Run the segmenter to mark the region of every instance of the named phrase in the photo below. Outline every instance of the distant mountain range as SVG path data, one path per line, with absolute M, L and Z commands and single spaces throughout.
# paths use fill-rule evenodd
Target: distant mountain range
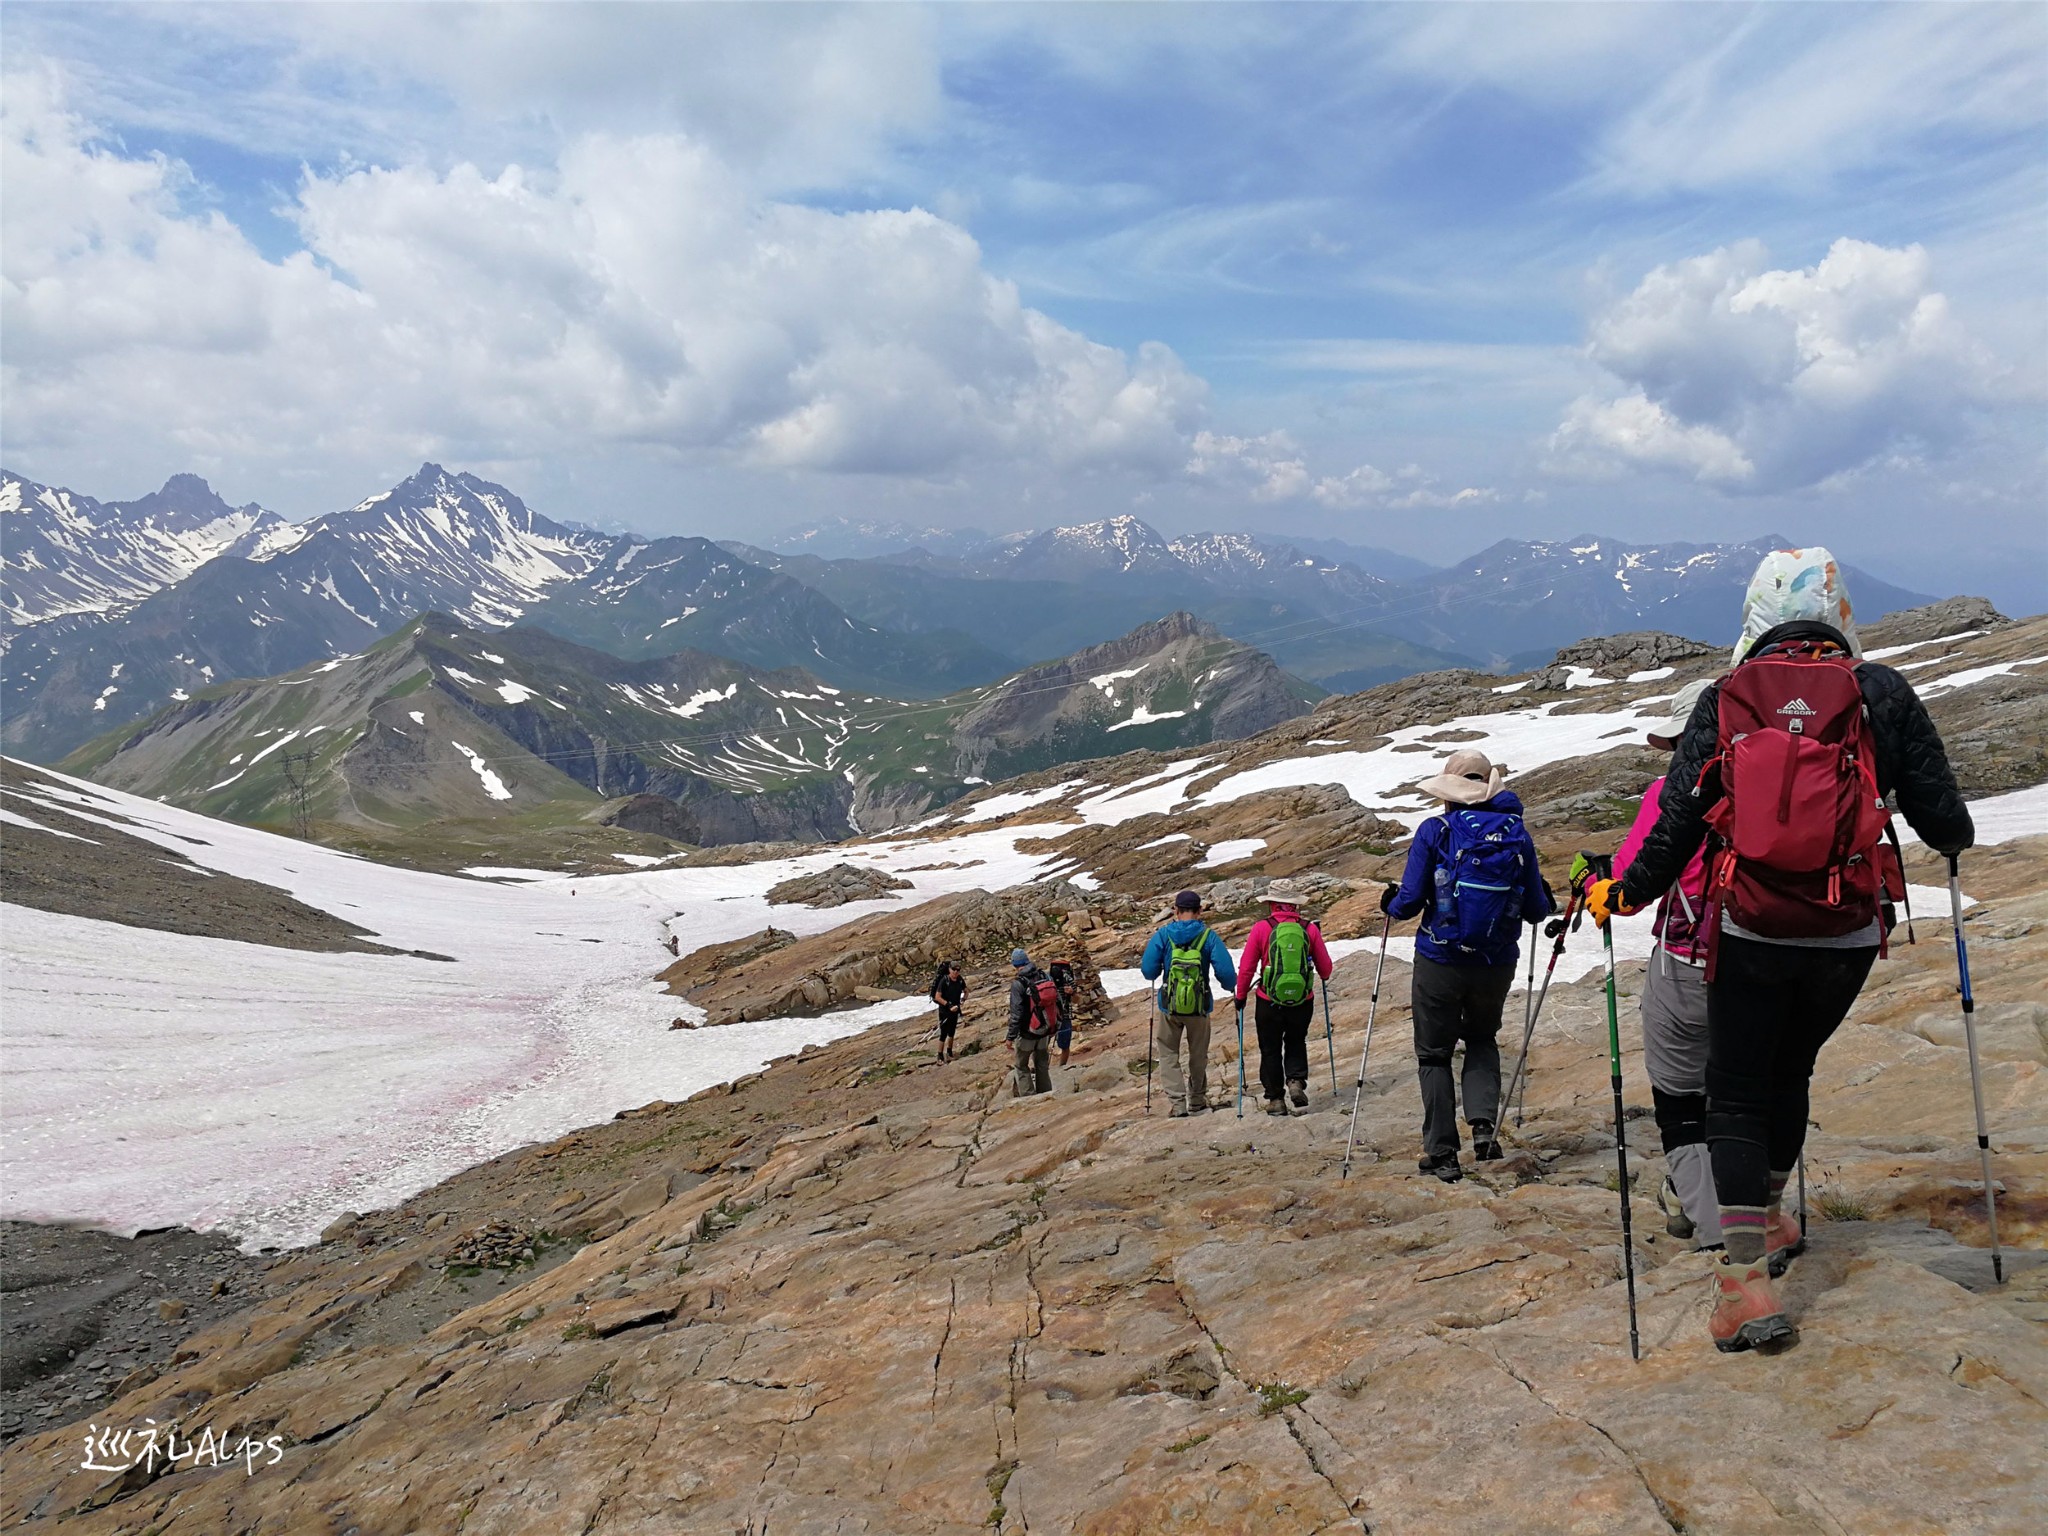
M 899 699 L 942 697 L 1114 639 L 1174 611 L 1186 611 L 1323 689 L 1345 692 L 1439 667 L 1518 665 L 1588 635 L 1651 627 L 1718 641 L 1733 634 L 1743 584 L 1761 552 L 1777 544 L 1633 546 L 1602 538 L 1500 543 L 1457 565 L 1396 580 L 1383 552 L 1231 532 L 1168 538 L 1132 515 L 1002 538 L 841 520 L 792 536 L 821 550 L 912 541 L 890 553 L 842 558 L 681 536 L 650 541 L 546 519 L 502 486 L 429 463 L 399 485 L 346 509 L 295 525 L 258 506 L 232 507 L 190 475 L 134 502 L 104 502 L 0 472 L 0 551 L 4 560 L 0 741 L 10 753 L 52 761 L 106 730 L 234 678 L 270 676 L 364 649 L 430 611 L 486 628 L 525 624 L 630 661 L 695 649 L 767 672 L 798 665 L 829 686 Z M 1872 616 L 1928 600 L 1850 568 L 1858 612 Z
M 1171 615 L 1107 645 L 933 702 L 907 702 L 837 689 L 799 667 L 768 671 L 694 650 L 627 661 L 524 625 L 489 631 L 434 613 L 370 647 L 271 678 L 222 683 L 109 733 L 65 760 L 66 769 L 133 792 L 244 822 L 286 824 L 293 814 L 289 770 L 309 787 L 309 813 L 323 821 L 404 828 L 435 820 L 517 816 L 534 825 L 597 817 L 694 845 L 781 839 L 831 839 L 915 820 L 993 777 L 1136 749 L 1176 749 L 1249 735 L 1306 712 L 1318 692 L 1186 614 Z

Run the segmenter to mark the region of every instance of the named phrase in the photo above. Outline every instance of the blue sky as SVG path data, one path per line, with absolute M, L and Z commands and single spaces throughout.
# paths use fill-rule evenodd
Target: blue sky
M 296 516 L 351 503 L 431 457 L 501 478 L 547 512 L 644 530 L 746 535 L 828 512 L 1002 528 L 1137 511 L 1169 530 L 1236 526 L 1325 534 L 1448 560 L 1504 536 L 1734 537 L 1781 531 L 1923 588 L 1987 590 L 2011 607 L 2048 607 L 2048 282 L 2048 10 L 2038 6 L 344 6 L 8 5 L 3 445 L 9 468 L 101 495 L 130 495 L 183 468 Z

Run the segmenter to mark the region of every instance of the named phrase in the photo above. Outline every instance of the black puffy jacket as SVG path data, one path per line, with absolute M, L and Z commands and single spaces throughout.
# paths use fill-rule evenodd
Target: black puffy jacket
M 1900 672 L 1877 663 L 1861 662 L 1856 670 L 1875 745 L 1879 792 L 1896 795 L 1898 808 L 1914 831 L 1934 850 L 1949 857 L 1972 845 L 1975 831 L 1935 725 L 1908 680 Z M 1693 793 L 1703 771 L 1718 749 L 1719 680 L 1702 692 L 1676 749 L 1659 800 L 1659 818 L 1625 873 L 1621 888 L 1631 907 L 1651 906 L 1673 883 L 1705 838 L 1708 800 Z M 1816 622 L 1796 621 L 1768 630 L 1751 649 L 1752 656 L 1779 642 L 1823 637 L 1848 648 L 1837 631 Z

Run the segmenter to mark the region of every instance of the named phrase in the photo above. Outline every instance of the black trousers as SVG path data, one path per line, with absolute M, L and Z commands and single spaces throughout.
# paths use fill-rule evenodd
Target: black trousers
M 1418 955 L 1414 961 L 1411 1000 L 1419 1081 L 1424 1108 L 1423 1136 L 1425 1153 L 1433 1159 L 1455 1155 L 1460 1147 L 1452 1069 L 1453 1053 L 1462 1042 L 1465 1051 L 1461 1085 L 1467 1122 L 1497 1122 L 1501 1085 L 1500 1058 L 1497 1037 L 1502 1025 L 1505 999 L 1514 978 L 1515 966 L 1450 966 Z
M 1724 1207 L 1766 1207 L 1771 1172 L 1792 1170 L 1803 1146 L 1808 1120 L 1810 1078 L 1820 1050 L 1846 1017 L 1876 958 L 1877 948 L 1833 949 L 1767 944 L 1722 933 L 1719 937 L 1714 979 L 1708 986 L 1707 1130 L 1719 1203 Z
M 1255 1025 L 1260 1054 L 1259 1080 L 1266 1100 L 1283 1098 L 1287 1081 L 1305 1082 L 1308 1078 L 1307 1037 L 1314 1015 L 1314 997 L 1296 1005 L 1284 1005 L 1255 994 Z

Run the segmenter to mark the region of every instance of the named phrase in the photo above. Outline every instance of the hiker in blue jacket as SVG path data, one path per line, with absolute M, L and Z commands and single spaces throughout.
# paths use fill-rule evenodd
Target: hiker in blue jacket
M 1208 1109 L 1206 1073 L 1213 997 L 1209 979 L 1212 972 L 1221 990 L 1234 993 L 1237 975 L 1227 945 L 1201 918 L 1202 902 L 1199 893 L 1184 889 L 1176 898 L 1173 918 L 1153 934 L 1141 958 L 1140 969 L 1145 979 L 1161 981 L 1155 1003 L 1161 1016 L 1159 1073 L 1172 1118 L 1201 1113 Z M 1188 1057 L 1184 1077 L 1180 1051 L 1185 1039 Z
M 1461 1091 L 1478 1161 L 1502 1156 L 1496 1132 L 1501 1082 L 1497 1035 L 1518 961 L 1521 926 L 1547 918 L 1555 905 L 1540 874 L 1536 849 L 1523 824 L 1520 799 L 1501 787 L 1504 772 L 1475 750 L 1453 752 L 1441 773 L 1416 787 L 1446 804 L 1443 814 L 1421 823 L 1412 842 L 1403 881 L 1384 890 L 1380 908 L 1394 920 L 1425 914 L 1418 930 L 1411 998 L 1418 1072 L 1424 1108 L 1422 1171 L 1452 1183 L 1463 1177 L 1451 1062 L 1458 1044 L 1465 1046 Z

